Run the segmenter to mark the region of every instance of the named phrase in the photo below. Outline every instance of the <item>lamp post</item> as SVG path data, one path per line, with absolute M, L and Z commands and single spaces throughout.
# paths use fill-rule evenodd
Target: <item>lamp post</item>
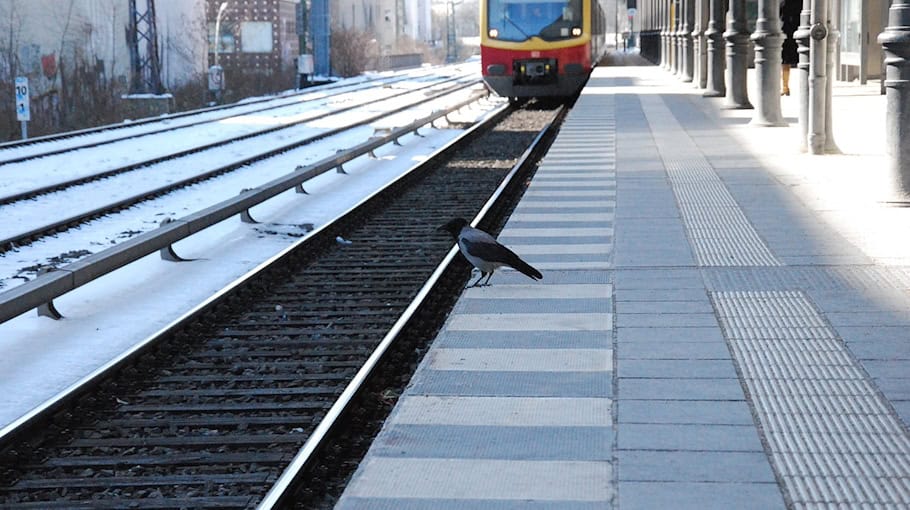
M 220 5 L 216 16 L 214 40 L 214 64 L 209 68 L 208 79 L 209 89 L 214 97 L 215 103 L 220 103 L 224 86 L 224 76 L 223 69 L 219 64 L 220 32 L 220 27 L 221 19 L 228 6 L 228 2 L 224 1 Z
M 215 32 L 214 66 L 219 66 L 220 31 L 220 27 L 221 19 L 223 14 L 226 10 L 229 2 L 225 1 L 220 4 L 216 17 Z
M 457 49 L 455 7 L 463 2 L 463 0 L 448 0 L 446 5 L 447 9 L 447 52 L 446 63 L 453 63 L 457 61 L 458 52 Z

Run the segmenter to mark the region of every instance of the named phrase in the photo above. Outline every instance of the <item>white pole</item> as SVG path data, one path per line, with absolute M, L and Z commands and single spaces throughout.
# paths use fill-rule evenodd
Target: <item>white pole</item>
M 215 38 L 214 61 L 214 65 L 217 66 L 219 62 L 220 34 L 220 25 L 222 16 L 228 5 L 227 1 L 220 3 L 218 12 L 216 17 Z

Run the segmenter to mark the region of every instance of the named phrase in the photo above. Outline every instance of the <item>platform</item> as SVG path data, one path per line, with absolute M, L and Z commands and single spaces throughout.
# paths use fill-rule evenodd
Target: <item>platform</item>
M 496 273 L 490 287 L 466 290 L 339 501 L 339 509 L 565 509 L 910 507 L 910 235 L 910 210 L 890 205 L 882 142 L 884 99 L 867 86 L 835 86 L 836 136 L 843 138 L 844 155 L 810 156 L 799 152 L 795 97 L 783 98 L 789 128 L 749 127 L 752 112 L 721 110 L 721 100 L 701 98 L 700 92 L 655 66 L 597 68 L 499 238 L 545 274 L 539 283 L 510 270 Z

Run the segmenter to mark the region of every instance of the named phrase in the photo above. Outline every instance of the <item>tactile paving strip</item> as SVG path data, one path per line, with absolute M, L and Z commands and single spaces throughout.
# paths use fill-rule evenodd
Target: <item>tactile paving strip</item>
M 695 144 L 687 135 L 660 97 L 641 96 L 643 110 L 648 119 L 661 154 L 698 266 L 782 266 L 755 230 L 727 188 Z
M 722 291 L 712 293 L 712 298 L 730 347 L 750 396 L 775 469 L 781 477 L 795 508 L 907 508 L 910 503 L 910 436 L 841 341 L 817 312 L 805 294 L 799 291 Z
M 789 267 L 780 267 L 718 268 L 703 272 L 706 286 L 710 290 L 720 291 L 741 290 L 794 290 L 798 289 L 808 291 L 858 291 L 864 289 L 910 289 L 910 267 L 887 267 L 865 266 Z

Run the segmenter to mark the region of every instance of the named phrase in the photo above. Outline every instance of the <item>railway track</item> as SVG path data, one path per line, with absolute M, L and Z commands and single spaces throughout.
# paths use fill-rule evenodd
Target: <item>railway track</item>
M 337 452 L 339 447 L 319 445 L 306 460 L 295 456 L 327 415 L 336 418 L 358 413 L 338 412 L 337 396 L 351 393 L 349 382 L 361 379 L 363 367 L 398 322 L 442 260 L 451 256 L 452 241 L 434 229 L 453 216 L 472 217 L 481 209 L 524 150 L 554 117 L 553 111 L 528 109 L 512 111 L 493 128 L 471 130 L 471 142 L 463 145 L 443 163 L 427 163 L 276 258 L 268 267 L 249 276 L 110 367 L 24 422 L 0 433 L 0 507 L 18 508 L 252 508 L 278 480 L 282 485 L 269 500 L 288 504 L 303 490 L 308 500 L 330 497 L 313 493 L 317 486 L 305 486 L 308 469 L 322 465 L 315 452 Z M 435 296 L 420 323 L 423 327 L 441 321 L 447 311 L 438 305 L 446 299 Z M 459 289 L 467 275 L 464 265 L 448 273 L 443 288 Z M 386 365 L 402 370 L 393 357 Z M 296 472 L 281 474 L 290 463 Z M 414 354 L 410 344 L 403 353 Z
M 328 102 L 345 95 L 376 87 L 393 87 L 396 83 L 415 78 L 413 73 L 403 73 L 385 77 L 366 78 L 355 83 L 330 84 L 285 95 L 275 96 L 172 114 L 165 117 L 156 117 L 45 136 L 0 144 L 0 166 L 106 145 L 117 142 L 230 120 L 243 116 L 268 112 L 282 108 L 298 106 L 303 102 L 321 101 Z
M 408 109 L 464 91 L 477 83 L 476 78 L 465 81 L 457 82 L 420 99 L 402 106 L 394 106 L 389 110 L 364 116 L 341 127 L 323 130 L 303 137 L 296 137 L 291 141 L 263 142 L 263 148 L 256 149 L 231 163 L 200 168 L 190 164 L 178 174 L 157 177 L 150 166 L 194 155 L 201 155 L 213 149 L 223 148 L 227 143 L 249 138 L 249 135 L 175 153 L 168 156 L 131 164 L 54 184 L 31 189 L 0 198 L 0 206 L 17 204 L 15 212 L 7 212 L 7 217 L 23 217 L 23 221 L 10 223 L 17 226 L 12 231 L 0 236 L 0 254 L 89 221 L 166 194 L 266 160 L 277 155 L 291 151 Z M 51 218 L 41 211 L 47 207 L 35 198 L 51 193 L 66 193 L 70 188 L 101 180 L 111 189 L 109 202 L 69 211 L 54 204 L 54 209 L 61 212 Z M 117 189 L 115 180 L 119 178 L 131 178 L 128 174 L 138 170 L 145 171 L 151 175 L 148 179 L 149 183 L 142 182 L 143 189 L 136 190 L 126 187 L 127 194 Z M 66 199 L 58 198 L 52 202 L 58 204 Z M 156 179 L 161 185 L 152 186 Z M 338 114 L 334 112 L 320 118 Z M 305 122 L 299 119 L 295 124 Z
M 383 117 L 429 101 L 477 83 L 477 79 L 449 78 L 413 89 L 404 90 L 379 99 L 362 101 L 326 111 L 294 115 L 288 119 L 266 128 L 247 130 L 239 134 L 230 135 L 212 142 L 200 144 L 195 143 L 187 148 L 144 159 L 134 160 L 129 163 L 102 170 L 25 189 L 8 193 L 0 197 L 0 206 L 29 200 L 42 195 L 64 190 L 79 185 L 112 177 L 165 162 L 198 154 L 215 149 L 222 149 L 231 144 L 281 132 L 316 121 L 323 121 L 329 118 L 382 103 L 397 100 L 409 95 L 426 94 L 419 99 L 376 112 L 364 112 L 356 121 L 346 124 L 350 127 L 367 124 Z M 254 162 L 340 132 L 340 129 L 328 129 L 317 135 L 311 135 L 302 140 L 277 145 L 271 150 L 251 155 L 248 162 Z M 162 129 L 152 133 L 83 145 L 75 148 L 39 154 L 30 159 L 92 148 L 97 148 L 118 142 L 135 142 L 139 140 L 146 144 L 155 145 L 155 140 L 142 141 L 144 137 L 174 130 Z M 199 122 L 193 125 L 217 125 L 218 120 Z

